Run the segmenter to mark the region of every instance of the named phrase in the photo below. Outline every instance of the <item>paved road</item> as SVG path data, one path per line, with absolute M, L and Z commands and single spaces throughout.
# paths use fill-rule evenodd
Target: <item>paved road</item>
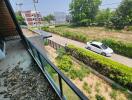
M 58 35 L 54 34 L 53 33 L 51 38 L 49 38 L 49 39 L 58 43 L 62 45 L 69 44 L 73 44 L 80 47 L 84 48 L 86 45 L 86 44 L 73 40 L 65 38 L 66 37 L 62 37 Z M 114 54 L 113 53 L 112 57 L 106 57 L 108 58 L 123 64 L 128 66 L 131 67 L 132 67 L 132 59 L 130 58 L 125 57 L 120 55 Z
M 68 39 L 64 37 L 62 37 L 58 35 L 51 33 L 49 34 L 52 34 L 52 37 L 48 38 L 51 40 L 55 42 L 64 46 L 66 45 L 64 44 L 71 44 L 84 48 L 86 44 L 84 44 L 84 43 L 69 39 Z M 132 67 L 132 59 L 130 58 L 125 57 L 120 55 L 114 54 L 113 53 L 112 57 L 108 57 L 108 58 L 123 64 L 126 65 L 130 67 Z M 27 30 L 26 30 L 26 34 L 30 33 L 31 35 L 32 33 L 32 32 Z M 25 30 L 23 30 L 24 31 L 25 33 Z M 47 32 L 46 33 L 47 35 Z

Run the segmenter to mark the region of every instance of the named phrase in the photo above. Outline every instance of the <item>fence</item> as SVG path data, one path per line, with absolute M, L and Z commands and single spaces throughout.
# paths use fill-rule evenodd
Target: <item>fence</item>
M 58 49 L 64 47 L 64 46 L 57 43 L 49 39 L 45 39 L 45 40 L 49 46 L 50 45 L 52 47 L 57 50 Z
M 46 58 L 44 54 L 37 48 L 25 37 L 24 36 L 24 40 L 26 44 L 26 47 L 34 59 L 41 70 L 48 80 L 49 82 L 56 92 L 61 99 L 62 100 L 64 100 L 68 99 L 68 100 L 72 98 L 75 100 L 88 100 L 88 98 L 73 84 L 59 69 L 53 64 L 52 63 L 48 58 Z M 63 46 L 62 46 L 50 40 L 47 40 L 51 46 L 57 49 L 61 47 L 65 47 Z

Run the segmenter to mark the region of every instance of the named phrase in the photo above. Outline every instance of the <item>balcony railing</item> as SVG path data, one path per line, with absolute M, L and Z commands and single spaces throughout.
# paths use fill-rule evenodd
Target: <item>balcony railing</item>
M 68 99 L 73 98 L 76 100 L 88 100 L 88 99 L 74 84 L 59 70 L 45 55 L 37 48 L 25 37 L 24 36 L 24 40 L 26 44 L 26 47 L 29 52 L 36 62 L 44 75 L 45 75 L 49 82 L 56 92 L 60 98 L 60 99 L 64 100 Z
M 73 100 L 88 100 L 88 98 L 73 84 L 59 69 L 48 59 L 47 58 L 41 51 L 32 44 L 33 43 L 29 41 L 23 34 L 15 16 L 15 14 L 9 1 L 10 0 L 4 0 L 5 3 L 9 12 L 14 23 L 16 27 L 16 31 L 18 32 L 20 36 L 23 41 L 24 44 L 27 49 L 38 65 L 44 75 L 48 80 L 51 85 L 54 89 L 60 98 L 60 99 L 65 100 L 65 99 L 69 99 L 73 98 Z

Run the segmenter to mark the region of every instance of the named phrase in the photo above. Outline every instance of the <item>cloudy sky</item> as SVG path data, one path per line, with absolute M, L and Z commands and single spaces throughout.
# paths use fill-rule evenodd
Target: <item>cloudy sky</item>
M 69 5 L 71 1 L 72 0 L 39 0 L 39 3 L 37 5 L 37 10 L 38 10 L 43 14 L 41 15 L 45 15 L 55 12 L 59 12 L 57 11 L 62 12 L 67 12 L 67 14 L 69 9 Z M 15 11 L 17 11 L 19 9 L 17 5 L 16 7 L 16 3 L 23 3 L 22 10 L 34 10 L 33 4 L 33 0 L 10 0 L 11 3 Z M 99 8 L 103 9 L 108 8 L 114 9 L 119 5 L 122 0 L 101 0 L 103 1 L 101 7 Z

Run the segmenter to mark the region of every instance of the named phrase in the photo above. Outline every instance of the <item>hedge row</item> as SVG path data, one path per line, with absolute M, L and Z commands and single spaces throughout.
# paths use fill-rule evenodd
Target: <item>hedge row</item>
M 102 40 L 102 42 L 113 49 L 115 53 L 120 54 L 124 56 L 126 56 L 132 58 L 132 43 L 124 43 L 120 41 L 118 41 L 111 39 L 104 39 L 106 40 Z
M 45 31 L 54 33 L 60 35 L 64 37 L 66 37 L 70 39 L 76 40 L 82 42 L 87 42 L 88 40 L 87 36 L 85 34 L 74 32 L 66 31 L 65 29 L 65 31 L 60 29 L 52 28 L 43 27 L 42 29 Z
M 132 68 L 131 68 L 127 66 L 114 61 L 100 55 L 85 49 L 76 47 L 77 46 L 72 45 L 68 45 L 66 48 L 67 52 L 79 60 L 85 63 L 85 64 L 90 66 L 101 74 L 111 79 L 125 87 L 129 89 L 130 90 L 132 90 Z

